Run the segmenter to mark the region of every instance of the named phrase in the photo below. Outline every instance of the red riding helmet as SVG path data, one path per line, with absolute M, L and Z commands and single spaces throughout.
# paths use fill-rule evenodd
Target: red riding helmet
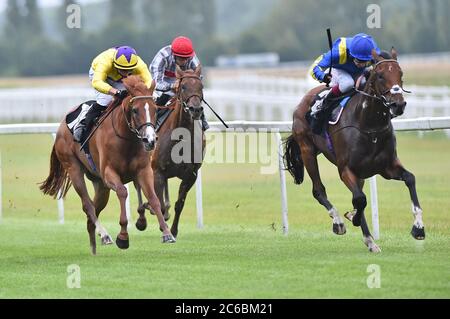
M 192 42 L 189 38 L 183 36 L 179 36 L 174 39 L 171 45 L 171 48 L 174 55 L 177 56 L 186 58 L 187 57 L 192 57 L 196 54 L 195 53 Z

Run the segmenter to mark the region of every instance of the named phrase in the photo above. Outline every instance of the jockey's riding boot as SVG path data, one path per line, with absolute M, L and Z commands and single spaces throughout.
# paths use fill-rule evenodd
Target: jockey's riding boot
M 170 110 L 168 109 L 162 108 L 157 108 L 156 115 L 156 130 L 158 130 L 163 120 L 165 112 L 166 113 Z M 163 94 L 157 98 L 155 102 L 157 106 L 164 106 L 168 103 L 171 98 L 171 96 L 167 94 Z
M 91 107 L 86 114 L 85 118 L 82 120 L 74 130 L 74 133 L 73 137 L 76 142 L 80 143 L 85 139 L 85 135 L 91 128 L 94 122 L 95 118 L 97 118 L 102 112 L 105 108 L 105 107 L 97 103 L 94 103 Z
M 165 106 L 169 100 L 170 100 L 171 96 L 167 94 L 163 94 L 157 98 L 156 97 L 156 101 L 155 101 L 157 106 Z
M 313 133 L 318 135 L 322 133 L 323 126 L 326 120 L 327 120 L 326 115 L 327 111 L 332 104 L 332 99 L 336 98 L 340 93 L 338 87 L 334 88 L 334 87 L 327 92 L 326 92 L 322 99 L 318 99 L 311 109 L 311 121 L 310 125 Z M 337 95 L 336 92 L 339 92 Z
M 313 133 L 319 135 L 321 134 L 324 121 L 324 115 L 326 107 L 327 97 L 331 94 L 331 90 L 327 91 L 329 92 L 326 91 L 319 93 L 319 97 L 314 104 L 311 109 L 311 124 L 310 122 L 311 129 Z
M 204 114 L 204 112 L 201 116 L 202 126 L 203 131 L 207 131 L 205 130 L 209 129 L 209 125 Z

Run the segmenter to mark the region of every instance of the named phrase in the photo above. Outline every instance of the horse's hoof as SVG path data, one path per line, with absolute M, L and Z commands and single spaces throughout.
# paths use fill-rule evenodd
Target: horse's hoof
M 113 244 L 113 242 L 112 238 L 108 235 L 107 235 L 103 237 L 102 236 L 101 241 L 102 245 L 109 245 Z
M 116 246 L 117 244 L 118 248 L 123 249 L 128 249 L 129 247 L 129 241 L 128 239 L 124 240 L 119 238 L 119 236 L 117 236 L 116 241 Z
M 141 219 L 138 219 L 135 224 L 137 229 L 140 231 L 144 231 L 147 227 L 147 221 L 145 219 L 141 221 Z
M 338 235 L 344 235 L 346 233 L 346 229 L 345 224 L 341 223 L 337 224 L 333 223 L 333 232 Z
M 411 231 L 411 235 L 417 240 L 424 240 L 425 238 L 425 228 L 420 228 L 415 225 L 414 224 Z
M 375 253 L 379 253 L 381 252 L 381 248 L 377 245 L 375 244 L 373 244 L 369 246 L 369 252 Z
M 350 211 L 344 214 L 345 219 L 346 217 L 351 223 L 352 221 L 352 220 L 355 214 L 355 211 Z
M 170 214 L 168 211 L 165 215 L 164 213 L 164 220 L 167 221 L 170 219 Z
M 175 237 L 171 234 L 167 235 L 163 235 L 162 238 L 162 243 L 175 243 L 176 241 Z

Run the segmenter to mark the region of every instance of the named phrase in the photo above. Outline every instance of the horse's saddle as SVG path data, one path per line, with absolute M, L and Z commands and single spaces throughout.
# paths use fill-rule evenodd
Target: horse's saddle
M 94 100 L 90 100 L 83 103 L 76 107 L 72 110 L 66 115 L 66 123 L 69 129 L 72 134 L 75 127 L 84 119 L 85 119 L 87 113 L 90 108 L 95 102 Z
M 351 90 L 351 91 L 341 96 L 330 101 L 331 103 L 324 112 L 325 112 L 324 117 L 328 120 L 328 124 L 333 125 L 337 124 L 342 114 L 343 110 L 347 104 L 350 99 L 356 92 L 355 90 Z M 310 105 L 311 107 L 318 102 L 323 104 L 324 97 L 328 91 L 325 90 L 316 95 L 312 101 Z M 307 123 L 311 123 L 311 108 L 306 114 Z M 324 124 L 326 123 L 324 120 Z

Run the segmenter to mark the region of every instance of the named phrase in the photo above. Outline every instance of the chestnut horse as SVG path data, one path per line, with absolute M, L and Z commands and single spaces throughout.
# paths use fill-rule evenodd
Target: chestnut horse
M 181 181 L 179 188 L 178 200 L 175 205 L 175 216 L 171 228 L 171 233 L 176 237 L 178 233 L 178 225 L 180 216 L 183 209 L 186 197 L 197 178 L 197 173 L 202 164 L 205 145 L 205 138 L 202 130 L 200 117 L 203 113 L 203 86 L 201 78 L 201 65 L 195 71 L 191 70 L 183 71 L 177 66 L 176 73 L 179 88 L 172 102 L 168 107 L 173 110 L 158 132 L 158 142 L 152 158 L 152 165 L 155 175 L 155 190 L 160 202 L 166 220 L 170 217 L 168 212 L 170 205 L 168 187 L 168 178 L 178 177 Z M 139 218 L 135 226 L 140 230 L 144 230 L 147 225 L 144 212 L 147 205 L 142 203 L 139 187 L 136 187 L 138 193 L 139 205 L 138 210 Z M 183 149 L 180 153 L 180 145 Z
M 397 53 L 394 49 L 384 57 L 372 52 L 375 64 L 371 70 L 363 91 L 360 91 L 350 99 L 342 114 L 340 121 L 335 126 L 328 126 L 328 135 L 333 148 L 328 147 L 326 138 L 312 133 L 305 116 L 315 95 L 324 89 L 322 85 L 310 91 L 302 100 L 294 112 L 292 134 L 287 140 L 285 152 L 286 167 L 294 177 L 296 183 L 300 184 L 303 180 L 305 166 L 312 181 L 313 187 L 313 195 L 319 203 L 327 209 L 333 221 L 333 230 L 337 235 L 342 235 L 346 232 L 344 223 L 337 210 L 329 201 L 320 177 L 317 160 L 317 156 L 322 152 L 329 161 L 337 166 L 341 179 L 352 193 L 353 197 L 352 202 L 355 210 L 344 215 L 356 226 L 361 226 L 364 242 L 371 252 L 379 252 L 380 248 L 376 244 L 369 231 L 364 214 L 364 210 L 367 204 L 366 197 L 362 190 L 365 179 L 377 174 L 381 175 L 386 179 L 392 179 L 404 181 L 409 190 L 412 203 L 412 212 L 415 219 L 411 233 L 414 238 L 419 240 L 425 238 L 425 231 L 422 219 L 422 210 L 419 203 L 416 191 L 414 175 L 405 169 L 397 156 L 396 147 L 396 140 L 391 120 L 392 118 L 403 114 L 406 104 L 403 97 L 402 78 L 403 73 L 397 60 Z
M 153 150 L 156 142 L 156 135 L 154 126 L 156 107 L 151 96 L 151 92 L 137 75 L 124 78 L 123 82 L 130 95 L 121 101 L 113 101 L 110 108 L 114 108 L 94 133 L 89 141 L 89 147 L 95 167 L 91 167 L 80 149 L 80 145 L 74 141 L 65 121 L 61 121 L 51 155 L 49 176 L 40 187 L 43 192 L 56 198 L 61 190 L 61 197 L 65 196 L 72 184 L 82 201 L 82 208 L 87 216 L 87 225 L 92 253 L 96 255 L 96 245 L 95 232 L 96 228 L 101 238 L 102 244 L 112 244 L 112 239 L 104 227 L 99 223 L 98 216 L 108 202 L 110 190 L 115 191 L 120 202 L 120 222 L 121 230 L 116 239 L 117 246 L 122 249 L 128 249 L 129 241 L 125 203 L 127 196 L 127 190 L 124 184 L 132 181 L 141 187 L 152 208 L 155 212 L 163 233 L 162 242 L 176 242 L 167 226 L 162 215 L 159 201 L 154 191 L 153 181 L 154 177 L 149 152 Z M 95 191 L 94 201 L 89 196 L 85 182 L 84 175 L 92 181 Z

